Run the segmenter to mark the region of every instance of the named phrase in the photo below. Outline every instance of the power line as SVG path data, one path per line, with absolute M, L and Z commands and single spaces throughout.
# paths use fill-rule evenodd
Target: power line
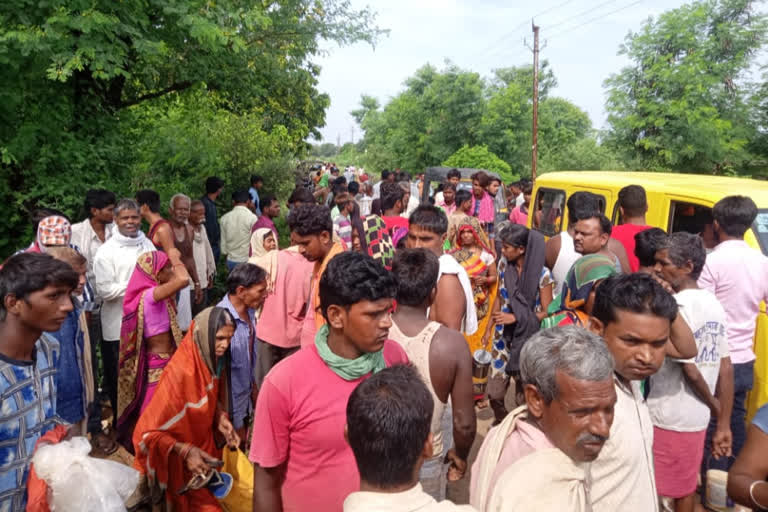
M 548 38 L 548 40 L 551 40 L 569 33 L 577 29 L 594 22 L 629 8 L 639 4 L 644 0 L 636 0 L 636 1 L 624 6 L 599 16 L 593 18 L 582 23 L 566 29 L 557 33 L 554 35 Z
M 527 17 L 526 20 L 513 28 L 511 31 L 505 34 L 478 53 L 481 54 L 485 54 L 510 37 L 514 35 L 521 29 L 527 26 L 529 22 Z M 565 6 L 566 5 L 573 2 L 575 0 L 565 0 L 564 2 L 548 8 L 532 16 L 531 19 L 538 17 Z
M 589 14 L 600 8 L 612 3 L 616 3 L 616 0 L 609 0 L 602 3 L 584 11 L 564 20 L 559 22 L 552 25 L 547 25 L 548 31 L 554 28 L 570 22 L 585 15 Z

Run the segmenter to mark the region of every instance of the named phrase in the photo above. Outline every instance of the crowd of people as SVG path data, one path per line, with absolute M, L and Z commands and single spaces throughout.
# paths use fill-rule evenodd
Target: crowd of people
M 126 505 L 132 510 L 222 510 L 212 484 L 225 449 L 242 450 L 253 465 L 253 511 L 343 511 L 694 511 L 709 468 L 731 469 L 727 492 L 736 502 L 757 510 L 768 506 L 768 465 L 761 456 L 768 448 L 768 408 L 760 408 L 747 431 L 746 398 L 754 380 L 752 341 L 761 301 L 768 299 L 768 258 L 743 241 L 758 212 L 749 196 L 728 196 L 715 204 L 705 233 L 667 233 L 646 223 L 646 192 L 637 184 L 623 188 L 617 201 L 621 220 L 614 227 L 594 193 L 576 192 L 567 199 L 567 229 L 546 240 L 536 228 L 542 211 L 532 206 L 532 181 L 503 184 L 499 178 L 479 170 L 466 183 L 454 168 L 434 190 L 423 174 L 383 171 L 376 185 L 361 168 L 320 167 L 288 197 L 287 233 L 280 233 L 281 204 L 254 175 L 249 187 L 230 191 L 231 207 L 219 217 L 225 181 L 211 176 L 199 201 L 181 193 L 172 195 L 165 216 L 158 193 L 147 188 L 121 200 L 105 189 L 85 193 L 86 219 L 76 223 L 59 210 L 39 208 L 32 217 L 34 240 L 0 267 L 0 510 L 24 511 L 32 457 L 39 439 L 57 425 L 67 425 L 70 435 L 89 436 L 95 456 L 108 456 L 121 446 L 131 454 L 141 482 Z M 489 407 L 495 420 L 472 462 L 469 456 L 477 434 L 477 412 Z M 469 505 L 446 501 L 447 483 L 469 479 Z M 215 284 L 218 268 L 226 277 L 220 297 Z M 484 366 L 490 367 L 487 388 L 481 376 Z

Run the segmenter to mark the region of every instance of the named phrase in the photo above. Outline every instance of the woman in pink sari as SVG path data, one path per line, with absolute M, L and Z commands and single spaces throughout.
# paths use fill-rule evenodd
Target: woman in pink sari
M 471 176 L 472 182 L 472 204 L 470 214 L 478 219 L 484 231 L 490 236 L 493 232 L 493 225 L 495 217 L 495 210 L 494 199 L 487 191 L 490 181 L 489 175 L 482 171 L 478 171 Z
M 132 437 L 134 427 L 140 415 L 151 401 L 161 375 L 182 337 L 176 318 L 175 294 L 189 284 L 189 275 L 177 252 L 172 250 L 170 255 L 160 251 L 153 251 L 141 254 L 127 287 L 123 306 L 118 373 L 118 398 L 117 425 L 118 439 L 130 452 L 133 448 Z

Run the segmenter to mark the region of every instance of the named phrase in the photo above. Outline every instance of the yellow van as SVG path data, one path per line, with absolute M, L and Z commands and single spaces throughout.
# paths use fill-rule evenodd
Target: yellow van
M 748 244 L 768 255 L 768 182 L 748 179 L 700 175 L 639 172 L 583 171 L 566 171 L 543 174 L 536 181 L 533 193 L 533 215 L 529 215 L 528 225 L 548 237 L 567 229 L 567 214 L 566 201 L 575 191 L 589 191 L 602 197 L 603 212 L 615 223 L 620 222 L 617 202 L 619 189 L 632 184 L 643 186 L 646 190 L 649 208 L 646 218 L 648 224 L 661 228 L 668 232 L 685 231 L 700 233 L 713 205 L 724 197 L 732 195 L 745 195 L 751 197 L 758 206 L 758 215 L 750 231 L 746 232 L 745 239 Z M 754 387 L 748 399 L 748 417 L 751 418 L 758 408 L 768 401 L 768 317 L 763 303 L 757 325 L 754 346 L 756 357 Z

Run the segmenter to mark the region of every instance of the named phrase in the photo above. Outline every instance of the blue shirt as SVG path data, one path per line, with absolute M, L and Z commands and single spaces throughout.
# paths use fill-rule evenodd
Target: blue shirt
M 253 187 L 249 187 L 249 194 L 252 201 L 255 209 L 255 213 L 260 216 L 261 216 L 260 202 L 259 197 L 258 190 Z
M 252 413 L 251 393 L 252 387 L 256 381 L 254 373 L 256 365 L 256 331 L 255 312 L 252 308 L 248 310 L 248 321 L 241 319 L 230 300 L 228 294 L 216 305 L 228 310 L 235 319 L 235 331 L 230 343 L 231 363 L 231 380 L 233 403 L 233 414 L 232 423 L 236 429 L 244 427 L 244 419 Z
M 77 423 L 85 417 L 86 410 L 85 389 L 83 377 L 83 361 L 84 335 L 79 320 L 81 311 L 76 308 L 69 313 L 60 330 L 50 333 L 60 344 L 60 353 L 55 380 L 56 384 L 56 409 L 58 416 L 68 423 Z
M 60 421 L 56 414 L 56 399 L 55 370 L 59 354 L 59 345 L 56 339 L 45 333 L 36 342 L 31 361 L 18 361 L 0 355 L 0 510 L 23 511 L 26 506 L 26 489 L 29 467 L 35 446 L 40 437 L 49 431 Z
M 768 404 L 765 404 L 760 408 L 752 419 L 751 424 L 758 428 L 764 433 L 768 434 Z

